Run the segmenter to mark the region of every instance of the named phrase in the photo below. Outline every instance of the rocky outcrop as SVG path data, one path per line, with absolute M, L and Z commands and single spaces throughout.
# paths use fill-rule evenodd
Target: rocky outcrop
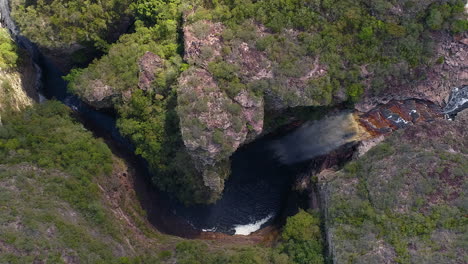
M 466 210 L 463 206 L 464 197 L 463 184 L 467 179 L 466 165 L 468 161 L 466 149 L 468 143 L 466 111 L 462 111 L 454 122 L 441 119 L 423 123 L 396 132 L 358 159 L 348 165 L 341 171 L 324 171 L 318 175 L 322 206 L 325 217 L 326 234 L 330 256 L 334 263 L 347 263 L 351 260 L 355 263 L 462 263 L 467 256 L 467 250 L 460 244 L 464 237 L 464 217 Z
M 221 35 L 225 28 L 225 26 L 220 23 L 216 23 L 205 20 L 201 20 L 191 24 L 186 24 L 183 29 L 185 50 L 184 59 L 191 64 L 195 64 L 205 68 L 207 67 L 209 63 L 213 61 L 216 57 L 221 56 L 222 43 L 222 39 Z
M 377 105 L 382 103 L 386 103 L 392 100 L 403 100 L 413 98 L 427 100 L 438 104 L 442 106 L 446 104 L 452 88 L 459 87 L 468 84 L 468 33 L 464 33 L 460 35 L 453 36 L 447 33 L 441 32 L 433 35 L 436 45 L 435 49 L 436 53 L 433 60 L 433 65 L 427 69 L 422 80 L 402 85 L 393 85 L 390 89 L 386 90 L 384 95 L 375 96 L 371 94 L 369 88 L 361 101 L 355 106 L 358 111 L 366 112 L 373 108 Z
M 218 165 L 229 158 L 232 153 L 245 141 L 256 136 L 261 133 L 263 124 L 263 100 L 252 95 L 247 91 L 242 91 L 232 100 L 217 84 L 209 72 L 200 68 L 193 68 L 183 73 L 179 80 L 178 97 L 178 112 L 180 119 L 181 132 L 186 148 L 196 162 L 196 166 L 202 174 L 206 186 L 216 193 L 222 193 L 224 180 L 229 175 L 229 163 L 225 173 L 220 173 Z
M 97 109 L 101 109 L 112 108 L 116 101 L 126 101 L 130 99 L 132 93 L 135 89 L 139 89 L 147 91 L 153 91 L 154 87 L 152 82 L 156 79 L 156 75 L 164 66 L 164 60 L 157 55 L 151 52 L 147 52 L 138 60 L 139 78 L 137 86 L 127 90 L 121 90 L 117 89 L 100 79 L 85 80 L 81 80 L 80 88 L 75 90 L 86 103 Z
M 301 59 L 301 66 L 295 76 L 287 76 L 279 70 L 279 63 L 268 56 L 267 52 L 256 47 L 255 41 L 237 37 L 221 23 L 205 20 L 191 21 L 191 14 L 187 14 L 185 18 L 184 33 L 184 58 L 190 65 L 190 69 L 182 74 L 179 80 L 178 97 L 178 111 L 183 141 L 202 175 L 206 185 L 216 192 L 222 191 L 225 177 L 217 173 L 220 162 L 227 161 L 233 152 L 263 132 L 264 108 L 279 110 L 289 107 L 318 105 L 322 104 L 313 98 L 309 81 L 323 76 L 326 72 L 326 68 L 319 64 L 319 59 L 305 56 Z M 248 25 L 257 38 L 265 37 L 271 35 L 263 26 L 251 21 Z M 292 41 L 297 41 L 297 32 L 291 30 L 281 33 Z M 228 76 L 220 71 L 228 71 Z
M 443 110 L 444 114 L 451 115 L 455 115 L 459 112 L 467 108 L 468 108 L 468 85 L 466 85 L 462 87 L 457 87 L 453 88 L 452 92 Z
M 92 106 L 97 109 L 111 108 L 113 105 L 113 101 L 121 96 L 121 93 L 110 86 L 105 84 L 102 80 L 97 79 L 95 80 L 90 80 L 89 86 L 88 90 L 81 94 L 81 98 L 88 104 Z
M 430 102 L 420 100 L 408 99 L 410 100 L 398 101 L 393 100 L 386 104 L 378 106 L 366 113 L 360 115 L 359 120 L 360 124 L 373 136 L 386 135 L 398 129 L 422 122 L 433 121 L 433 120 L 443 118 L 442 109 L 436 105 Z
M 330 101 L 324 102 L 317 101 L 314 96 L 314 86 L 309 82 L 324 76 L 327 71 L 326 66 L 319 64 L 319 58 L 305 55 L 298 59 L 297 67 L 294 73 L 282 73 L 280 63 L 275 58 L 270 58 L 268 53 L 256 47 L 256 41 L 230 37 L 230 33 L 223 24 L 205 20 L 200 20 L 193 23 L 188 22 L 184 27 L 185 58 L 192 66 L 208 69 L 209 63 L 222 61 L 234 66 L 237 70 L 236 74 L 246 85 L 262 81 L 266 84 L 264 92 L 267 96 L 266 107 L 275 110 L 298 106 L 315 106 L 330 103 Z M 264 26 L 251 21 L 246 27 L 250 27 L 256 39 L 272 35 Z M 293 42 L 297 42 L 298 32 L 291 30 L 284 31 L 280 36 Z
M 139 68 L 139 80 L 138 87 L 143 90 L 148 91 L 152 89 L 152 84 L 156 77 L 156 73 L 163 68 L 163 60 L 157 55 L 151 52 L 146 52 L 139 60 L 138 64 Z

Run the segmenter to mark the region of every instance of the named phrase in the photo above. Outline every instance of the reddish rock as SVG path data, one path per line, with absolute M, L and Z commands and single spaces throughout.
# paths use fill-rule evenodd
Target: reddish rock
M 384 105 L 379 106 L 366 113 L 361 115 L 359 119 L 360 124 L 372 135 L 376 136 L 388 134 L 393 131 L 405 127 L 409 125 L 431 120 L 443 118 L 442 111 L 439 107 L 432 103 L 426 101 L 416 100 L 406 100 L 404 101 L 392 101 Z

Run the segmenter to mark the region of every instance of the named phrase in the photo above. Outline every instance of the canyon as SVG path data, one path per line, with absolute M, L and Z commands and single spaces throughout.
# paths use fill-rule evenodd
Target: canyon
M 392 263 L 409 260 L 427 261 L 432 257 L 440 261 L 448 261 L 444 251 L 456 256 L 453 263 L 459 262 L 467 254 L 455 244 L 464 236 L 456 224 L 451 225 L 449 217 L 459 220 L 463 210 L 459 205 L 463 196 L 462 183 L 466 178 L 466 164 L 468 88 L 467 32 L 452 37 L 442 32 L 436 48 L 436 56 L 444 57 L 444 63 L 430 68 L 425 79 L 408 84 L 396 85 L 382 95 L 376 95 L 366 88 L 360 100 L 351 107 L 343 90 L 317 98 L 307 85 L 322 78 L 328 70 L 317 58 L 301 57 L 304 68 L 300 75 L 286 77 L 278 73 L 279 65 L 250 40 L 227 38 L 225 25 L 207 20 L 190 21 L 190 13 L 183 16 L 184 61 L 189 62 L 182 74 L 175 79 L 177 128 L 183 148 L 176 150 L 187 154 L 192 163 L 185 163 L 186 169 L 197 173 L 197 178 L 207 191 L 207 203 L 187 204 L 165 190 L 154 187 L 153 171 L 148 161 L 135 154 L 135 142 L 120 134 L 117 104 L 131 103 L 134 94 L 150 91 L 162 73 L 178 63 L 148 51 L 137 59 L 138 85 L 126 90 L 116 89 L 98 76 L 87 83 L 86 89 L 77 92 L 78 96 L 68 92 L 62 69 L 18 31 L 9 16 L 8 0 L 0 0 L 1 17 L 19 46 L 27 50 L 30 58 L 16 76 L 25 76 L 26 83 L 15 82 L 14 97 L 28 105 L 39 99 L 39 92 L 49 99 L 57 99 L 72 109 L 76 118 L 97 137 L 103 137 L 116 156 L 122 159 L 111 175 L 117 188 L 100 181 L 100 189 L 110 203 L 115 216 L 125 220 L 127 229 L 142 248 L 171 248 L 183 238 L 204 240 L 213 248 L 242 245 L 275 244 L 281 226 L 301 209 L 309 209 L 323 215 L 325 239 L 328 257 L 334 263 L 344 263 L 348 260 L 376 263 Z M 406 215 L 426 229 L 414 233 L 403 230 Z M 145 236 L 143 226 L 168 239 L 167 246 Z M 271 33 L 262 24 L 250 23 L 250 27 L 257 36 L 269 37 Z M 235 66 L 231 73 L 236 79 L 227 79 L 213 67 Z M 287 115 L 291 109 L 316 114 L 319 118 L 303 118 L 298 114 Z M 297 41 L 299 33 L 292 30 L 281 33 L 283 37 Z M 163 92 L 154 94 L 154 102 L 161 102 L 172 95 Z M 390 223 L 403 229 L 394 232 L 402 238 L 392 237 Z M 427 244 L 419 235 L 433 238 L 437 246 Z M 451 213 L 446 219 L 436 215 L 442 211 Z M 251 86 L 263 86 L 261 96 Z M 366 69 L 361 69 L 362 78 L 370 78 Z M 134 209 L 123 207 L 128 198 Z M 129 213 L 143 222 L 139 227 Z M 146 212 L 141 215 L 136 208 L 140 206 Z M 130 246 L 120 250 L 127 252 L 132 250 Z M 431 251 L 431 257 L 423 254 L 427 250 Z M 35 167 L 27 170 L 44 172 Z M 445 243 L 449 249 L 438 249 Z

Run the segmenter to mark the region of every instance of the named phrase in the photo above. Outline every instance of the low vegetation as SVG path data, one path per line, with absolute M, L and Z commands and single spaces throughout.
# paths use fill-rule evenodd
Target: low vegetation
M 80 210 L 96 223 L 101 224 L 105 223 L 105 217 L 100 207 L 96 205 L 98 194 L 97 186 L 91 180 L 97 175 L 110 173 L 112 163 L 110 150 L 102 140 L 94 139 L 91 133 L 84 131 L 84 128 L 69 117 L 69 108 L 58 102 L 50 102 L 46 104 L 36 106 L 19 113 L 11 113 L 2 117 L 3 124 L 0 128 L 0 159 L 3 164 L 18 164 L 23 162 L 30 163 L 45 169 L 59 169 L 72 177 L 61 179 L 66 188 L 55 190 L 60 197 L 73 205 L 76 209 Z
M 332 241 L 334 258 L 339 261 L 380 263 L 384 260 L 392 260 L 398 263 L 462 263 L 468 254 L 459 246 L 466 237 L 466 207 L 462 205 L 465 198 L 464 183 L 468 174 L 466 142 L 463 137 L 465 123 L 455 124 L 443 120 L 418 127 L 411 127 L 392 135 L 389 139 L 370 150 L 365 156 L 349 164 L 324 186 L 327 194 L 327 227 Z M 377 247 L 381 248 L 379 252 L 375 251 Z

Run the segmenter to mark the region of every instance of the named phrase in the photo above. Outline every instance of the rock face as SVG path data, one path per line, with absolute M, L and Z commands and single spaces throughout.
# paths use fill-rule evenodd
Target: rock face
M 147 52 L 138 60 L 139 76 L 139 80 L 137 86 L 132 89 L 121 91 L 107 84 L 101 79 L 86 80 L 87 85 L 82 85 L 82 88 L 76 91 L 85 102 L 97 109 L 104 109 L 113 107 L 115 100 L 129 100 L 133 91 L 138 88 L 147 91 L 153 90 L 153 82 L 156 78 L 156 74 L 164 67 L 164 60 L 157 55 L 151 52 Z
M 221 35 L 225 28 L 221 23 L 215 23 L 205 20 L 201 20 L 191 24 L 186 24 L 183 28 L 185 49 L 184 59 L 191 64 L 196 64 L 202 67 L 208 67 L 209 62 L 213 61 L 216 56 L 221 56 L 222 42 Z
M 461 87 L 468 83 L 468 33 L 466 32 L 457 36 L 452 36 L 446 33 L 439 33 L 433 36 L 437 44 L 435 57 L 434 65 L 425 73 L 425 78 L 417 82 L 401 85 L 394 85 L 390 90 L 386 91 L 384 96 L 372 96 L 368 90 L 364 97 L 360 102 L 356 104 L 356 109 L 363 112 L 367 112 L 378 104 L 382 103 L 386 103 L 392 100 L 403 100 L 413 98 L 427 100 L 438 104 L 442 106 L 448 101 L 446 101 L 453 87 Z
M 89 87 L 90 89 L 83 93 L 81 98 L 88 104 L 98 109 L 111 108 L 113 105 L 113 100 L 119 97 L 121 94 L 112 87 L 106 84 L 101 80 L 97 79 L 95 80 L 91 80 Z
M 318 105 L 323 104 L 313 99 L 309 81 L 323 76 L 327 70 L 318 62 L 318 58 L 303 56 L 299 73 L 293 76 L 287 76 L 279 71 L 279 63 L 271 59 L 266 52 L 257 48 L 254 40 L 229 37 L 230 31 L 223 24 L 205 20 L 200 20 L 192 23 L 188 14 L 183 28 L 185 49 L 184 59 L 190 63 L 190 69 L 179 78 L 178 97 L 178 112 L 183 141 L 203 177 L 205 183 L 214 193 L 222 192 L 224 180 L 229 172 L 229 157 L 242 145 L 250 141 L 263 132 L 264 108 L 279 110 L 289 107 Z M 272 35 L 261 25 L 252 22 L 248 25 L 257 38 Z M 297 32 L 287 31 L 282 34 L 293 41 L 297 41 Z M 213 67 L 229 68 L 228 77 Z M 264 88 L 251 88 L 255 86 Z M 224 168 L 220 169 L 221 163 Z
M 360 115 L 359 120 L 361 126 L 365 127 L 368 132 L 374 136 L 385 135 L 400 128 L 404 128 L 410 125 L 434 120 L 443 117 L 442 109 L 436 105 L 430 102 L 418 100 L 414 100 L 397 101 L 392 101 L 384 105 L 379 106 L 364 114 Z
M 463 263 L 467 256 L 467 252 L 462 243 L 466 237 L 464 220 L 466 213 L 464 188 L 463 183 L 467 181 L 468 143 L 466 111 L 460 113 L 455 121 L 436 120 L 430 123 L 426 122 L 397 131 L 366 154 L 337 172 L 326 171 L 318 175 L 322 204 L 325 216 L 326 232 L 330 256 L 334 263 L 425 263 Z
M 216 193 L 222 192 L 224 180 L 229 175 L 229 164 L 224 173 L 220 173 L 218 166 L 220 162 L 227 160 L 234 151 L 245 141 L 261 133 L 263 125 L 263 101 L 251 95 L 246 91 L 242 91 L 233 99 L 229 98 L 218 86 L 209 72 L 200 68 L 194 68 L 185 72 L 179 80 L 178 99 L 178 110 L 182 135 L 186 148 L 196 162 L 196 166 L 202 174 L 206 186 Z
M 147 91 L 152 88 L 152 83 L 156 77 L 157 70 L 163 68 L 163 60 L 157 55 L 151 52 L 146 52 L 139 60 L 138 64 L 140 73 L 139 74 L 139 80 L 138 87 L 143 90 Z
M 450 115 L 455 115 L 459 112 L 466 108 L 468 108 L 468 85 L 466 85 L 462 87 L 455 87 L 452 91 L 446 105 L 445 106 L 443 110 L 444 113 Z
M 226 37 L 230 34 L 224 25 L 206 20 L 201 20 L 191 24 L 187 21 L 184 27 L 185 53 L 184 57 L 192 66 L 208 69 L 209 63 L 222 61 L 235 66 L 237 70 L 236 74 L 244 84 L 252 84 L 262 80 L 267 86 L 264 91 L 267 96 L 266 108 L 281 109 L 298 106 L 313 106 L 326 104 L 331 102 L 320 102 L 313 98 L 314 88 L 308 82 L 326 75 L 326 67 L 320 64 L 318 56 L 314 58 L 304 54 L 297 63 L 297 72 L 288 74 L 281 72 L 279 62 L 273 58 L 270 58 L 268 53 L 257 48 L 255 40 Z M 250 27 L 256 39 L 273 35 L 261 25 L 252 22 L 245 27 Z M 280 35 L 291 41 L 297 41 L 298 32 L 291 30 L 287 30 Z
M 39 73 L 34 64 L 31 58 L 25 55 L 25 52 L 19 52 L 19 61 L 18 66 L 14 68 L 4 69 L 0 68 L 0 113 L 6 110 L 13 110 L 18 111 L 26 107 L 31 105 L 35 102 L 39 101 L 38 84 Z M 6 29 L 2 28 L 0 23 L 0 30 L 6 32 Z

